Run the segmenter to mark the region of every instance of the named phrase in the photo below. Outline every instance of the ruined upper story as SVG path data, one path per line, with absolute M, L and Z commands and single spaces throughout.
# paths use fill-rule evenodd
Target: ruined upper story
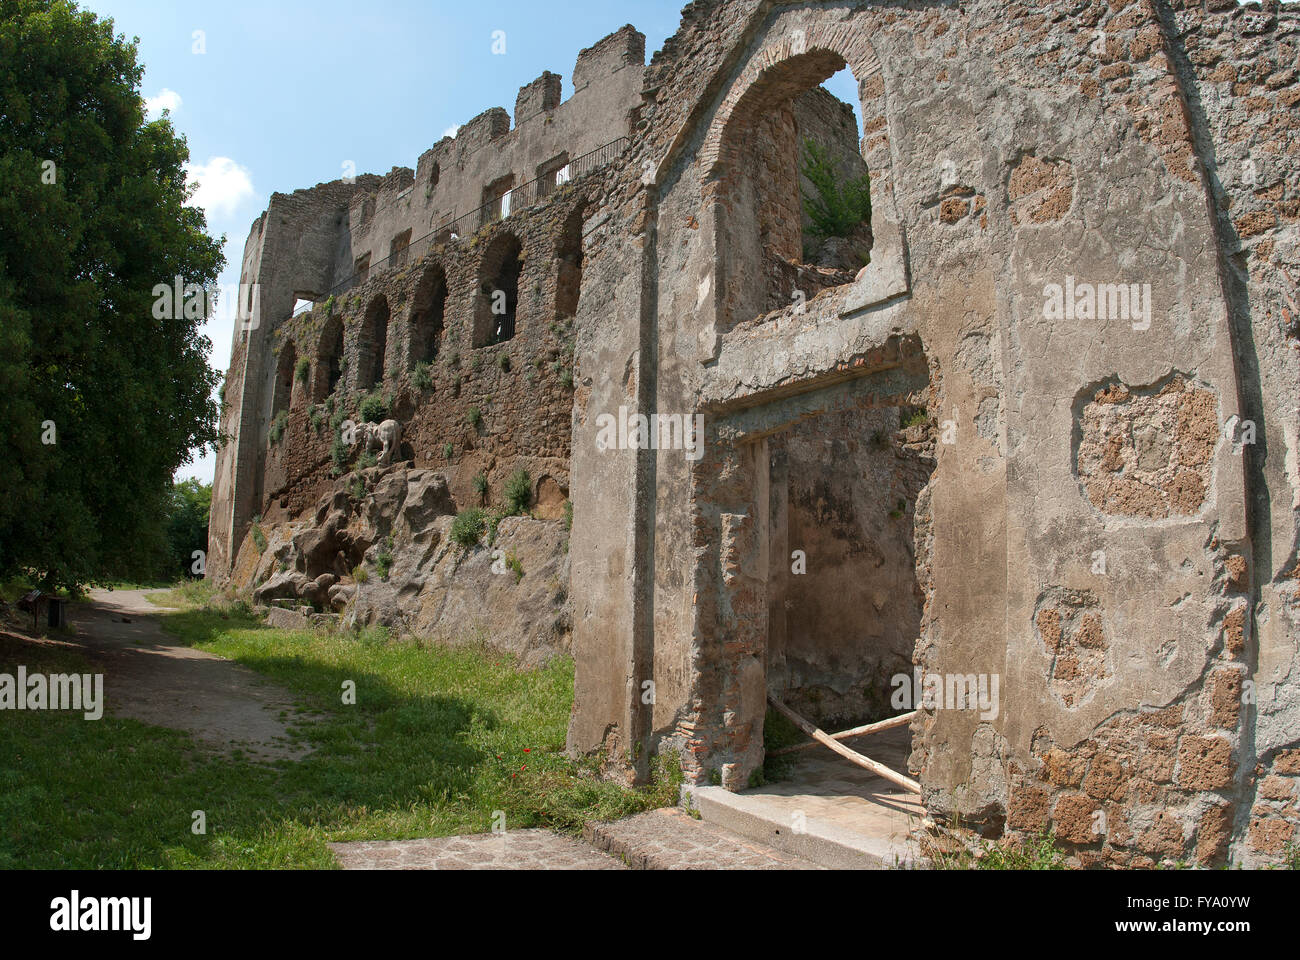
M 337 181 L 291 195 L 273 194 L 269 211 L 254 224 L 245 253 L 243 280 L 251 283 L 268 264 L 257 241 L 267 220 L 274 221 L 277 209 L 306 194 L 306 204 L 323 200 L 330 212 L 317 223 L 292 222 L 292 256 L 282 263 L 297 276 L 292 282 L 295 299 L 322 300 L 365 279 L 369 271 L 396 262 L 414 244 L 468 234 L 509 212 L 512 195 L 515 208 L 545 196 L 553 187 L 580 173 L 581 161 L 604 148 L 614 153 L 630 134 L 641 95 L 645 65 L 645 37 L 629 24 L 579 53 L 572 75 L 574 92 L 564 100 L 561 75 L 548 71 L 520 89 L 512 115 L 496 106 L 481 113 L 421 154 L 414 169 L 398 166 L 385 175 L 360 177 L 347 192 L 337 189 L 348 181 Z M 322 257 L 329 259 L 326 271 L 314 268 Z

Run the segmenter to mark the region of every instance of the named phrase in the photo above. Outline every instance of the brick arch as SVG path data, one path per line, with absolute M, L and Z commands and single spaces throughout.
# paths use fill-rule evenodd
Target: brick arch
M 730 150 L 743 151 L 750 145 L 744 133 L 771 107 L 812 88 L 847 66 L 857 80 L 862 117 L 860 151 L 870 173 L 872 186 L 871 261 L 843 295 L 841 313 L 847 315 L 907 294 L 910 286 L 905 235 L 894 197 L 892 151 L 888 134 L 887 85 L 883 67 L 859 18 L 839 11 L 823 14 L 805 9 L 786 9 L 775 14 L 766 28 L 766 40 L 728 83 L 706 131 L 697 155 L 704 180 L 726 185 Z M 719 276 L 748 289 L 757 278 L 736 279 L 731 246 L 735 234 L 729 233 L 727 187 L 713 193 L 715 205 L 714 227 Z M 725 329 L 747 317 L 748 304 L 736 305 L 726 283 L 718 283 L 720 325 Z
M 291 408 L 295 392 L 298 353 L 296 341 L 292 338 L 286 338 L 279 348 L 272 400 L 271 414 L 273 418 L 283 411 L 287 412 Z
M 585 202 L 574 205 L 563 219 L 554 239 L 554 251 L 556 275 L 554 312 L 557 320 L 576 317 L 581 290 L 584 262 L 584 228 L 590 213 L 589 205 Z
M 520 324 L 520 283 L 525 256 L 523 239 L 511 230 L 499 230 L 487 245 L 477 267 L 474 297 L 475 306 L 471 345 L 476 348 L 512 339 Z M 507 335 L 498 340 L 495 329 L 501 319 L 492 313 L 494 292 L 501 283 L 507 295 Z M 508 288 L 513 276 L 514 290 Z
M 434 362 L 440 349 L 447 327 L 451 277 L 450 265 L 441 258 L 431 256 L 423 264 L 420 276 L 411 298 L 406 320 L 409 368 L 424 362 Z
M 317 341 L 313 371 L 312 397 L 316 403 L 324 402 L 336 389 L 343 376 L 344 346 L 344 328 L 342 317 L 333 312 L 325 321 Z
M 809 24 L 788 17 L 779 17 L 773 25 L 769 41 L 752 57 L 732 84 L 714 116 L 699 152 L 706 177 L 717 176 L 726 160 L 724 148 L 725 134 L 734 116 L 756 95 L 762 96 L 764 92 L 778 93 L 781 84 L 804 83 L 794 93 L 807 89 L 809 76 L 820 73 L 810 83 L 820 83 L 845 66 L 850 68 L 859 84 L 864 122 L 869 122 L 875 113 L 884 114 L 884 85 L 868 83 L 869 79 L 882 72 L 882 65 L 869 40 L 861 31 L 854 33 L 850 23 L 825 24 L 819 21 Z M 834 68 L 822 73 L 832 63 Z
M 387 298 L 381 293 L 372 298 L 366 309 L 362 323 L 357 327 L 355 347 L 351 354 L 355 357 L 354 383 L 357 390 L 369 390 L 383 383 L 387 370 L 386 357 L 391 311 Z

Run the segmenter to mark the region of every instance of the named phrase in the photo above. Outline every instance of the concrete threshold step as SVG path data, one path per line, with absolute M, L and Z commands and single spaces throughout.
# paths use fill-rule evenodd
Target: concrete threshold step
M 919 868 L 928 865 L 913 843 L 897 829 L 882 828 L 866 819 L 860 826 L 849 827 L 793 808 L 788 798 L 776 798 L 764 794 L 734 793 L 717 786 L 685 788 L 705 823 L 719 826 L 755 842 L 831 869 L 880 869 Z
M 606 823 L 587 823 L 582 836 L 591 846 L 618 859 L 632 869 L 649 870 L 818 870 L 822 867 L 801 857 L 736 834 L 724 827 L 695 818 L 680 808 L 665 808 Z

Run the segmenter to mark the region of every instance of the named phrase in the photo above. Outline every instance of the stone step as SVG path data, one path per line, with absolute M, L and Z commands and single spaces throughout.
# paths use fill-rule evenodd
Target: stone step
M 801 857 L 739 835 L 717 824 L 697 819 L 679 808 L 665 808 L 606 823 L 587 823 L 582 836 L 593 847 L 614 857 L 632 869 L 649 870 L 815 870 L 823 868 Z
M 868 818 L 865 822 L 845 823 L 814 810 L 805 812 L 790 797 L 774 797 L 770 794 L 732 793 L 719 786 L 688 788 L 692 803 L 706 823 L 718 826 L 752 841 L 831 869 L 888 869 L 921 867 L 926 864 L 913 842 L 897 830 L 883 829 Z

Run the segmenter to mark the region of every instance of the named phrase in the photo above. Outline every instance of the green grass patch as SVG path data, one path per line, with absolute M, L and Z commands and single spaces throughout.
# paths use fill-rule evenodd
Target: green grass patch
M 1016 846 L 1006 846 L 985 841 L 981 851 L 975 852 L 965 849 L 954 852 L 929 851 L 928 855 L 934 869 L 973 870 L 1005 870 L 1014 871 L 1037 870 L 1065 870 L 1069 868 L 1066 862 L 1066 852 L 1058 846 L 1054 834 L 1048 830 L 1029 838 Z
M 681 778 L 674 756 L 659 761 L 653 786 L 631 791 L 596 777 L 597 762 L 575 763 L 562 755 L 573 690 L 573 662 L 559 657 L 540 670 L 520 673 L 510 659 L 473 644 L 451 648 L 389 638 L 383 630 L 354 635 L 268 630 L 244 610 L 203 608 L 167 615 L 162 622 L 181 642 L 245 664 L 290 691 L 302 708 L 290 728 L 314 750 L 301 761 L 258 764 L 207 754 L 187 734 L 112 717 L 86 722 L 80 714 L 12 713 L 0 725 L 0 755 L 10 759 L 0 769 L 0 868 L 324 868 L 334 865 L 328 842 L 413 838 L 488 831 L 496 811 L 505 811 L 507 829 L 545 826 L 573 833 L 588 819 L 609 819 L 675 803 Z M 67 648 L 0 637 L 0 670 L 86 671 L 90 667 Z M 207 835 L 191 833 L 192 813 L 206 812 Z M 343 705 L 342 692 L 346 681 L 355 683 L 356 705 Z
M 186 580 L 171 586 L 163 592 L 147 593 L 146 598 L 149 602 L 159 606 L 184 609 L 204 605 L 213 601 L 216 595 L 216 590 L 212 583 L 206 580 Z

